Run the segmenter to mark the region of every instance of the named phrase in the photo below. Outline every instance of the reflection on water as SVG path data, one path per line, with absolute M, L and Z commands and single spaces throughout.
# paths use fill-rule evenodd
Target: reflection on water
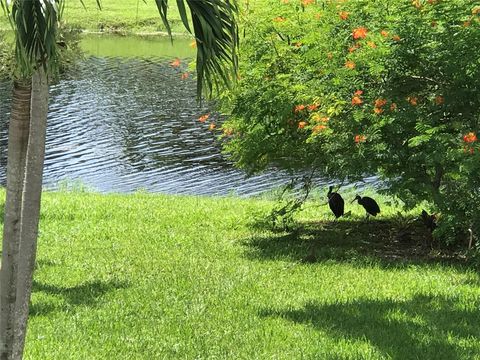
M 188 39 L 176 40 L 174 48 L 168 39 L 108 37 L 88 36 L 83 43 L 83 47 L 91 56 L 81 63 L 77 69 L 66 75 L 50 89 L 50 97 L 44 182 L 45 188 L 56 189 L 62 181 L 70 182 L 77 181 L 100 192 L 132 192 L 140 189 L 154 192 L 219 195 L 234 193 L 240 195 L 254 195 L 287 183 L 290 178 L 283 171 L 272 171 L 248 179 L 221 155 L 220 145 L 213 134 L 208 130 L 208 124 L 202 124 L 196 119 L 210 110 L 205 105 L 201 106 L 195 100 L 195 81 L 192 77 L 182 80 L 180 75 L 186 70 L 187 60 L 195 54 Z M 10 107 L 11 85 L 0 81 L 0 184 L 5 184 L 7 130 Z M 178 69 L 169 65 L 173 57 L 182 57 L 182 65 Z
M 198 117 L 208 111 L 205 104 L 201 107 L 195 100 L 195 79 L 180 80 L 182 70 L 171 68 L 169 59 L 96 58 L 90 57 L 73 73 L 66 76 L 57 84 L 52 86 L 48 124 L 44 183 L 47 188 L 56 188 L 61 180 L 77 180 L 101 192 L 129 192 L 141 189 L 157 192 L 199 194 L 255 194 L 284 183 L 287 176 L 280 172 L 272 172 L 248 179 L 231 165 L 220 153 L 220 146 L 205 124 L 198 122 Z M 7 123 L 9 115 L 10 85 L 2 83 L 0 87 L 0 97 L 1 144 L 2 150 L 0 179 L 4 184 L 5 178 Z

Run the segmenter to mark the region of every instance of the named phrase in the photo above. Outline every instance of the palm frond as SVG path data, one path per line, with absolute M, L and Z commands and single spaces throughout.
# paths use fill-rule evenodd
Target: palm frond
M 236 78 L 238 66 L 237 51 L 239 39 L 236 18 L 238 11 L 236 0 L 175 0 L 184 26 L 195 36 L 197 48 L 196 66 L 197 70 L 197 95 L 200 99 L 202 90 L 206 90 L 207 94 L 211 95 L 213 88 L 220 88 L 219 80 L 228 87 Z M 155 0 L 162 20 L 171 37 L 171 29 L 167 16 L 168 6 L 168 0 Z M 190 15 L 193 32 L 191 30 L 185 1 L 190 11 Z

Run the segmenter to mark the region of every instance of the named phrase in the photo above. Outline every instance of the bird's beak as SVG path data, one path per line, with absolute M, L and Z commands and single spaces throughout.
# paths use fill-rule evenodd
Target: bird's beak
M 354 198 L 351 202 L 352 203 L 356 201 L 357 199 Z

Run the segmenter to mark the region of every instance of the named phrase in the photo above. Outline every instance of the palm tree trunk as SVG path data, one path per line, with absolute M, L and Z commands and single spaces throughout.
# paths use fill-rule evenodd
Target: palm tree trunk
M 21 224 L 17 284 L 15 329 L 13 352 L 13 359 L 22 360 L 25 341 L 33 276 L 35 264 L 42 189 L 43 169 L 45 154 L 45 144 L 48 107 L 48 80 L 44 70 L 41 66 L 32 76 L 32 88 L 29 137 L 25 171 L 25 181 L 24 185 Z
M 31 82 L 24 82 L 14 81 L 11 117 L 9 126 L 7 172 L 7 186 L 4 219 L 3 246 L 0 276 L 0 359 L 5 360 L 11 357 L 13 347 L 16 292 L 16 287 L 21 220 L 22 195 L 25 171 L 26 156 L 29 133 L 31 89 Z

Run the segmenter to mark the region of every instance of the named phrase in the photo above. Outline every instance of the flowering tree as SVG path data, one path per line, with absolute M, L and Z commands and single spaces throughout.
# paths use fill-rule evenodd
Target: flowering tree
M 440 232 L 450 236 L 476 226 L 476 234 L 480 231 L 478 216 L 474 216 L 480 200 L 480 149 L 476 134 L 480 127 L 480 72 L 478 52 L 480 45 L 480 5 L 474 0 L 378 1 L 322 1 L 272 0 L 268 10 L 247 18 L 247 36 L 242 53 L 240 87 L 225 95 L 224 107 L 232 114 L 231 120 L 224 125 L 226 148 L 238 165 L 251 172 L 261 171 L 268 165 L 275 165 L 292 171 L 315 168 L 319 174 L 334 178 L 356 180 L 369 175 L 380 175 L 391 193 L 399 196 L 409 206 L 425 199 L 444 214 Z

